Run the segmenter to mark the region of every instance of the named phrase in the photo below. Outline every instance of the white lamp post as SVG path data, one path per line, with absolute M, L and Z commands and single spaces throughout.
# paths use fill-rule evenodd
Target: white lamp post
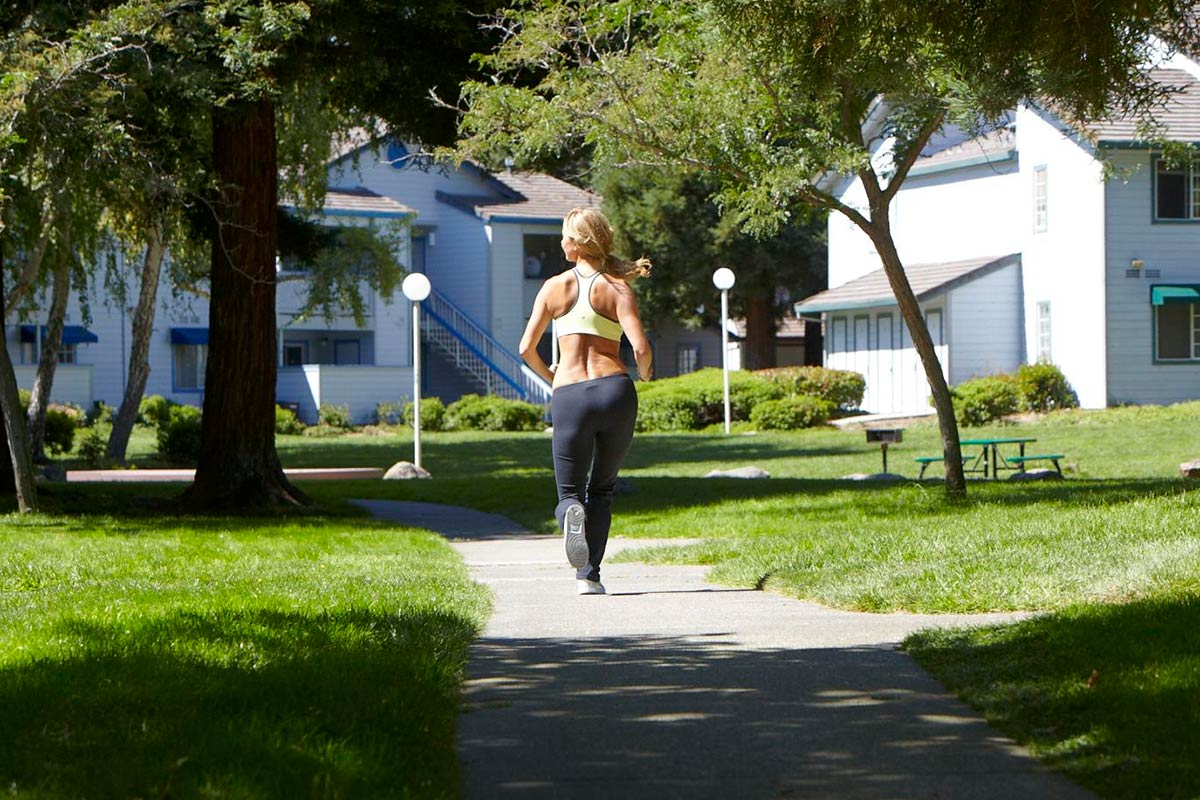
M 730 421 L 731 417 L 730 404 L 728 353 L 728 290 L 735 285 L 735 275 L 731 269 L 724 267 L 715 270 L 712 278 L 714 286 L 721 291 L 722 367 L 723 371 L 724 413 L 724 427 L 726 435 L 730 433 Z
M 429 296 L 431 289 L 430 281 L 423 273 L 411 273 L 402 281 L 402 293 L 412 302 L 413 400 L 414 417 L 413 421 L 414 439 L 414 464 L 419 470 L 421 467 L 420 430 L 420 401 L 421 389 L 420 366 L 420 302 Z

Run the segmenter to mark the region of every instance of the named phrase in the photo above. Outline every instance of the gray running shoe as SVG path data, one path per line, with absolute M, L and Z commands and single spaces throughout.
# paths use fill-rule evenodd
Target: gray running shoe
M 590 554 L 585 534 L 585 510 L 582 504 L 574 503 L 566 509 L 563 526 L 564 536 L 564 547 L 569 564 L 578 569 L 588 564 Z
M 578 595 L 602 595 L 606 594 L 605 587 L 599 581 L 583 580 L 577 580 Z

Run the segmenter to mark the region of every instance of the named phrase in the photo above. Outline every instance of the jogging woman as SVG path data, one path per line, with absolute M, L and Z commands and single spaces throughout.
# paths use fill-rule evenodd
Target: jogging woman
M 576 208 L 565 216 L 561 244 L 566 260 L 575 267 L 546 281 L 539 291 L 520 345 L 520 354 L 535 372 L 552 384 L 553 459 L 558 496 L 556 517 L 563 532 L 567 561 L 575 568 L 579 594 L 605 594 L 599 575 L 611 524 L 611 504 L 618 471 L 631 443 L 637 411 L 637 394 L 619 352 L 622 333 L 632 346 L 640 380 L 652 379 L 652 357 L 628 280 L 649 274 L 651 263 L 646 257 L 630 262 L 612 255 L 613 228 L 599 210 Z M 559 348 L 558 364 L 549 367 L 535 349 L 550 321 L 554 319 Z

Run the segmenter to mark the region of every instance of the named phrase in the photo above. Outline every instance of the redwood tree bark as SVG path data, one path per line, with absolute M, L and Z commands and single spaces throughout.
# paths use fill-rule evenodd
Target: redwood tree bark
M 105 454 L 109 459 L 120 462 L 124 461 L 129 440 L 150 373 L 149 348 L 156 310 L 156 300 L 164 253 L 164 247 L 161 228 L 156 222 L 151 224 L 147 237 L 147 247 L 141 270 L 139 296 L 132 319 L 132 341 L 128 365 L 128 377 L 121 405 L 113 419 L 113 424 Z
M 277 161 L 274 105 L 266 100 L 213 111 L 213 163 L 221 188 L 215 203 L 216 226 L 213 233 L 208 356 L 203 407 L 202 448 L 195 479 L 182 498 L 185 504 L 197 509 L 242 509 L 307 503 L 309 499 L 286 480 L 274 444 L 276 371 L 276 245 Z
M 777 320 L 773 312 L 772 303 L 774 293 L 772 289 L 768 295 L 756 292 L 748 295 L 745 300 L 746 314 L 746 331 L 744 368 L 752 370 L 771 368 L 776 366 L 776 332 Z

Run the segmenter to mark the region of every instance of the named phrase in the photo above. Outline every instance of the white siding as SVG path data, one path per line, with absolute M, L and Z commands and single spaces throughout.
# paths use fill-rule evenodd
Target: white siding
M 1130 151 L 1111 154 L 1116 166 L 1134 171 L 1126 181 L 1112 180 L 1107 185 L 1107 253 L 1106 278 L 1108 293 L 1107 367 L 1109 372 L 1108 403 L 1169 403 L 1200 398 L 1200 364 L 1154 364 L 1153 308 L 1150 304 L 1150 286 L 1154 284 L 1200 284 L 1200 223 L 1152 223 L 1152 166 L 1149 153 Z M 1134 258 L 1144 261 L 1139 277 L 1126 277 Z M 1153 270 L 1160 272 L 1157 278 L 1147 276 Z M 1055 318 L 1055 331 L 1063 330 Z
M 90 408 L 93 395 L 93 367 L 65 364 L 59 364 L 56 368 L 49 402 L 76 405 L 86 410 Z M 18 388 L 31 390 L 36 376 L 37 367 L 30 365 L 13 365 Z
M 1021 268 L 1017 263 L 1002 268 L 948 291 L 946 320 L 946 337 L 949 347 L 948 380 L 952 386 L 975 377 L 1013 370 L 1023 362 Z
M 1100 163 L 1077 141 L 1064 135 L 1061 124 L 1025 107 L 1018 112 L 1017 131 L 1020 150 L 1022 197 L 1021 245 L 1024 294 L 1024 361 L 1037 360 L 1037 303 L 1050 302 L 1052 329 L 1052 362 L 1059 366 L 1075 389 L 1084 408 L 1105 407 L 1107 399 L 1105 351 L 1107 337 L 1105 327 L 1105 190 Z M 1048 190 L 1047 231 L 1035 234 L 1033 207 L 1034 169 L 1045 165 Z
M 348 406 L 353 424 L 362 424 L 374 421 L 377 404 L 384 402 L 409 402 L 412 398 L 412 367 L 378 367 L 315 365 L 280 368 L 276 391 L 276 400 L 281 403 L 296 403 L 300 406 L 299 418 L 307 424 L 316 424 L 320 405 Z

